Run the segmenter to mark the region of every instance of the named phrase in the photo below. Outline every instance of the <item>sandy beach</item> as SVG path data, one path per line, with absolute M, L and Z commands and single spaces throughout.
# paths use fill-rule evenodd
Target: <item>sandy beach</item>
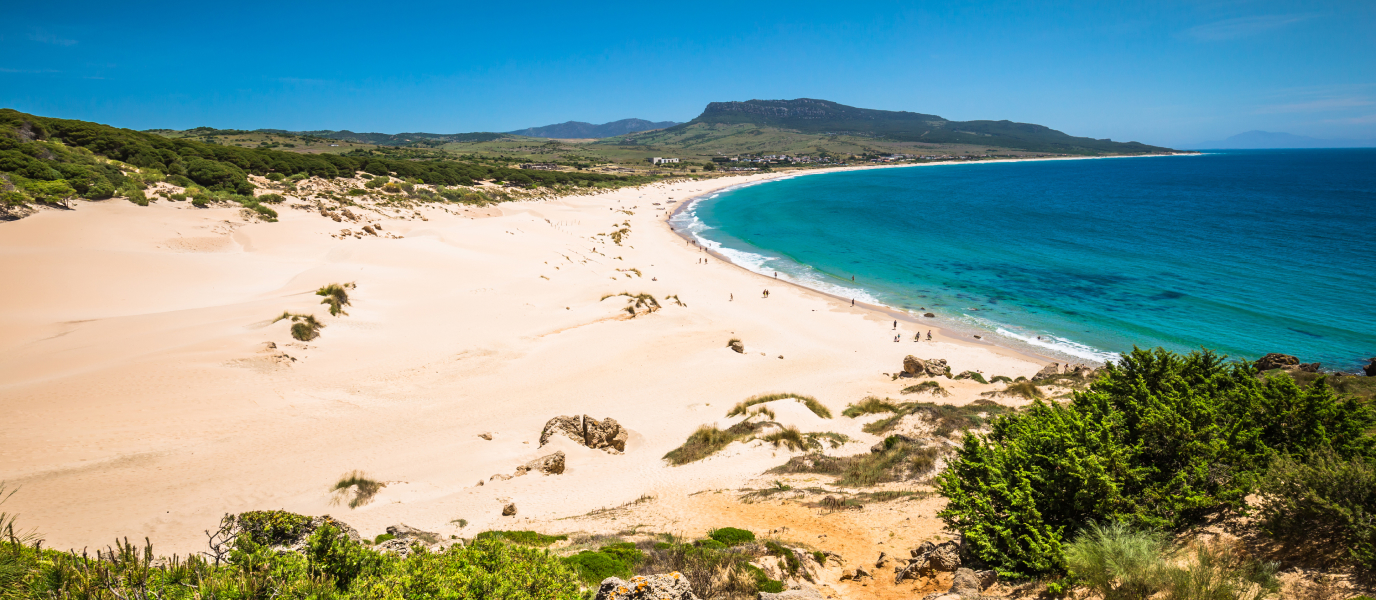
M 199 209 L 165 200 L 144 208 L 121 200 L 90 203 L 0 224 L 0 275 L 14 292 L 0 298 L 0 463 L 0 479 L 22 489 L 6 506 L 57 548 L 100 547 L 119 536 L 149 537 L 161 553 L 202 550 L 205 531 L 224 514 L 263 508 L 336 515 L 371 537 L 395 522 L 465 538 L 485 529 L 592 530 L 618 527 L 616 511 L 589 512 L 621 506 L 642 529 L 693 535 L 750 518 L 767 505 L 740 505 L 696 492 L 746 488 L 791 454 L 758 441 L 734 445 L 704 461 L 673 468 L 660 458 L 702 424 L 730 425 L 729 407 L 755 393 L 790 392 L 815 396 L 837 416 L 824 420 L 791 399 L 772 403 L 781 424 L 848 435 L 853 441 L 832 453 L 865 453 L 878 439 L 859 430 L 864 420 L 839 416 L 846 405 L 871 395 L 897 398 L 906 381 L 892 379 L 907 354 L 948 360 L 953 371 L 1031 377 L 1042 362 L 1001 348 L 951 339 L 938 331 L 933 342 L 910 341 L 920 324 L 901 322 L 895 336 L 892 314 L 762 277 L 712 257 L 672 231 L 666 220 L 673 207 L 698 194 L 770 176 L 758 175 L 625 189 L 605 194 L 464 209 L 436 203 L 400 214 L 365 213 L 353 228 L 372 222 L 384 236 L 341 237 L 341 225 L 308 209 L 280 208 L 280 223 L 250 222 L 235 208 Z M 623 455 L 591 449 L 559 437 L 540 448 L 540 430 L 552 416 L 613 417 L 631 433 Z M 355 509 L 332 504 L 329 488 L 354 469 L 388 483 L 373 502 Z M 567 453 L 563 475 L 490 479 L 555 450 Z M 355 282 L 347 315 L 331 316 L 313 291 L 325 284 Z M 292 339 L 283 311 L 316 315 L 326 326 L 306 344 Z M 953 405 L 971 402 L 987 387 L 967 380 L 945 382 Z M 663 308 L 632 318 L 622 292 L 652 294 Z M 921 524 L 903 535 L 914 543 L 941 531 L 930 505 Z M 840 527 L 857 545 L 883 533 Z M 838 519 L 867 520 L 857 513 L 815 523 L 835 529 Z M 744 354 L 726 347 L 732 337 L 744 341 Z M 507 502 L 518 505 L 516 517 L 500 515 Z M 606 234 L 627 228 L 619 246 Z

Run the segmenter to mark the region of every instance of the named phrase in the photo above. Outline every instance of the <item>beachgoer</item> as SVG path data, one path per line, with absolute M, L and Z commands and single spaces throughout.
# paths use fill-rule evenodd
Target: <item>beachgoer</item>
M 777 272 L 774 272 L 774 278 L 778 279 L 778 275 Z
M 853 283 L 855 281 L 855 277 L 853 274 L 852 279 Z
M 851 306 L 854 307 L 855 305 L 855 299 L 852 299 L 852 301 Z
M 916 332 L 918 333 L 915 333 L 914 341 L 917 342 L 921 341 L 921 332 Z
M 896 330 L 897 325 L 897 321 L 895 320 L 893 324 L 893 328 Z
M 930 329 L 927 333 L 927 340 L 930 341 L 932 340 L 932 334 Z
M 729 301 L 733 301 L 734 299 L 734 294 L 732 293 L 731 292 Z

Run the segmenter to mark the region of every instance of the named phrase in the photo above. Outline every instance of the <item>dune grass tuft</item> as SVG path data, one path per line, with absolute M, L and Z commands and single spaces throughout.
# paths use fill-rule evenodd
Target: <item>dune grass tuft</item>
M 771 444 L 776 447 L 784 446 L 792 450 L 804 450 L 809 446 L 808 441 L 804 439 L 802 434 L 794 425 L 760 437 L 760 439 Z
M 370 479 L 361 471 L 356 470 L 344 475 L 331 490 L 334 495 L 333 503 L 338 504 L 348 498 L 348 506 L 352 509 L 369 503 L 373 498 L 386 484 Z
M 803 404 L 816 415 L 822 418 L 833 418 L 830 410 L 813 397 L 794 393 L 773 393 L 753 396 L 739 403 L 728 412 L 726 416 L 730 417 L 745 414 L 750 406 L 785 399 L 795 399 Z
M 474 540 L 494 539 L 501 540 L 518 545 L 544 547 L 550 546 L 557 541 L 568 540 L 568 535 L 548 535 L 526 530 L 514 531 L 493 530 L 479 533 Z
M 915 385 L 904 388 L 901 393 L 906 394 L 929 393 L 935 396 L 948 396 L 951 394 L 946 390 L 936 381 L 929 380 Z
M 283 320 L 288 320 L 292 321 L 291 333 L 294 338 L 300 341 L 309 341 L 313 340 L 319 336 L 319 329 L 326 327 L 312 315 L 294 314 L 289 312 L 285 312 L 274 320 L 273 323 Z
M 624 296 L 628 298 L 628 302 L 624 310 L 634 317 L 640 314 L 649 314 L 658 311 L 661 307 L 658 301 L 651 295 L 646 293 L 634 294 L 627 292 L 623 292 L 618 294 L 609 294 L 605 295 L 600 299 L 603 300 L 618 296 Z
M 906 403 L 899 405 L 893 415 L 864 425 L 862 431 L 876 435 L 883 434 L 892 430 L 902 418 L 909 415 L 920 414 L 935 424 L 934 436 L 948 437 L 954 432 L 980 428 L 986 423 L 988 418 L 1011 411 L 1008 407 L 986 400 L 963 406 L 959 406 L 922 402 Z
M 1008 394 L 1021 396 L 1030 400 L 1044 397 L 1044 395 L 1035 383 L 1025 380 L 1008 384 L 1004 391 Z
M 861 402 L 849 405 L 842 412 L 843 416 L 853 418 L 864 415 L 871 414 L 890 413 L 897 412 L 898 406 L 888 399 L 880 399 L 872 396 L 864 399 Z
M 681 446 L 667 453 L 663 458 L 676 466 L 683 465 L 700 460 L 717 452 L 744 436 L 739 432 L 734 432 L 730 429 L 722 430 L 715 425 L 702 425 Z
M 335 283 L 329 284 L 320 288 L 315 292 L 317 296 L 325 297 L 320 303 L 328 305 L 331 316 L 348 315 L 342 308 L 351 305 L 348 295 L 347 290 L 356 287 L 353 282 L 341 284 Z
M 885 438 L 882 451 L 852 456 L 838 457 L 815 454 L 794 457 L 784 464 L 766 472 L 770 474 L 811 473 L 837 476 L 836 485 L 862 487 L 911 479 L 924 476 L 933 470 L 936 460 L 946 452 L 941 446 L 924 446 L 909 442 L 896 436 Z

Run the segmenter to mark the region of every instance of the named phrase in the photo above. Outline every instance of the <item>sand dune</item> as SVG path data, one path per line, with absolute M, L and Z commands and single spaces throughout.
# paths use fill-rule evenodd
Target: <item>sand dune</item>
M 876 441 L 839 411 L 867 395 L 896 396 L 905 383 L 883 375 L 899 369 L 904 354 L 946 358 L 954 370 L 1031 377 L 1041 364 L 1003 349 L 949 340 L 893 343 L 891 316 L 763 278 L 717 260 L 695 264 L 703 254 L 670 231 L 659 203 L 739 182 L 741 177 L 538 202 L 509 203 L 483 212 L 422 208 L 418 218 L 368 217 L 398 239 L 337 237 L 342 226 L 314 212 L 282 207 L 280 223 L 247 223 L 237 210 L 161 202 L 143 208 L 124 201 L 85 203 L 70 211 L 51 210 L 0 226 L 0 278 L 11 292 L 0 296 L 0 476 L 23 489 L 7 504 L 58 548 L 104 545 L 116 536 L 150 537 L 163 553 L 202 549 L 203 532 L 225 512 L 272 508 L 340 516 L 369 536 L 398 521 L 437 532 L 470 534 L 488 527 L 547 523 L 651 495 L 666 498 L 739 485 L 786 459 L 788 453 L 768 446 L 737 444 L 702 462 L 671 468 L 660 459 L 703 423 L 731 424 L 727 409 L 753 394 L 784 391 L 814 395 L 838 416 L 822 420 L 791 401 L 776 402 L 780 420 L 804 429 L 846 432 L 858 453 Z M 540 428 L 554 415 L 611 416 L 631 431 L 625 454 L 609 454 L 561 438 L 539 449 Z M 328 489 L 343 473 L 358 469 L 389 483 L 373 502 L 354 510 L 331 504 Z M 569 455 L 565 474 L 487 481 L 556 449 Z M 313 290 L 331 282 L 356 282 L 347 316 L 331 317 Z M 326 325 L 318 339 L 303 344 L 290 338 L 288 321 L 271 322 L 284 311 L 314 315 Z M 622 292 L 653 294 L 663 307 L 655 313 L 630 318 Z M 983 386 L 955 380 L 951 402 L 969 402 Z M 619 247 L 605 236 L 627 221 L 631 231 Z M 517 519 L 499 516 L 505 502 L 518 503 Z M 744 355 L 725 347 L 733 336 L 745 341 Z

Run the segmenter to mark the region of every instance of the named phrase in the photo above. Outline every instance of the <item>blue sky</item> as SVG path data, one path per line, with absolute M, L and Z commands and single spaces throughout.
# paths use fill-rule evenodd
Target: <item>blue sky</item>
M 0 39 L 0 105 L 42 115 L 90 120 L 136 129 L 210 127 L 450 132 L 510 130 L 571 120 L 602 122 L 630 117 L 682 121 L 694 118 L 709 101 L 811 97 L 871 108 L 932 113 L 954 120 L 1003 119 L 1042 124 L 1077 135 L 1171 145 L 1216 139 L 1254 129 L 1336 138 L 1376 139 L 1376 1 L 1338 2 L 1231 2 L 656 2 L 232 3 L 25 2 L 9 6 Z

